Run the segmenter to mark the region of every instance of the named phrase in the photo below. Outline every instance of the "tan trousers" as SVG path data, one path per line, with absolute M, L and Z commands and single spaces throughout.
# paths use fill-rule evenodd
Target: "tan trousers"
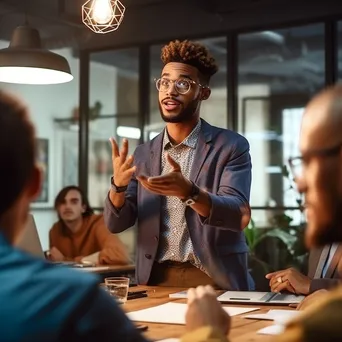
M 153 265 L 151 275 L 149 280 L 148 285 L 156 286 L 175 287 L 183 287 L 187 288 L 194 287 L 201 285 L 210 285 L 217 289 L 217 285 L 214 283 L 213 279 L 196 267 L 189 263 L 184 263 L 170 262 L 166 262 L 160 263 L 155 262 Z

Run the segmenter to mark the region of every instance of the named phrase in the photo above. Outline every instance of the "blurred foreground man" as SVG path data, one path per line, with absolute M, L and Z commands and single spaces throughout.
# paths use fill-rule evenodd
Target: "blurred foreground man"
M 342 216 L 340 212 L 342 204 L 342 86 L 338 85 L 320 93 L 309 103 L 303 115 L 300 138 L 300 147 L 301 155 L 290 159 L 290 164 L 298 186 L 299 191 L 305 195 L 305 205 L 307 213 L 308 225 L 306 233 L 306 243 L 309 248 L 326 245 L 342 241 Z M 288 342 L 299 342 L 342 341 L 342 287 L 332 292 L 325 291 L 313 293 L 314 303 L 304 311 L 302 315 L 290 323 L 283 334 L 274 338 L 275 341 Z M 201 320 L 205 324 L 210 323 L 210 317 L 216 316 L 215 328 L 212 330 L 222 335 L 209 341 L 226 341 L 225 335 L 229 327 L 229 317 L 213 299 L 215 295 L 210 295 L 210 290 L 202 289 L 199 295 L 198 290 L 191 290 L 187 315 L 188 322 Z M 207 341 L 196 331 L 188 341 Z

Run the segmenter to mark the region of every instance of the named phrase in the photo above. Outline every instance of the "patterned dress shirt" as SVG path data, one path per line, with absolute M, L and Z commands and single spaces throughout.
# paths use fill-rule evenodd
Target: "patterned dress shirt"
M 183 262 L 189 262 L 203 271 L 205 271 L 194 251 L 185 217 L 185 213 L 186 205 L 178 197 L 172 196 L 164 196 L 162 200 L 162 223 L 160 235 L 160 241 L 157 259 L 158 262 L 168 261 Z M 195 151 L 201 127 L 201 122 L 200 120 L 190 134 L 184 139 L 182 143 L 175 145 L 171 144 L 166 128 L 163 139 L 163 150 L 169 154 L 180 166 L 183 176 L 189 179 L 195 155 Z M 164 152 L 162 156 L 162 175 L 171 172 L 172 167 L 167 161 Z

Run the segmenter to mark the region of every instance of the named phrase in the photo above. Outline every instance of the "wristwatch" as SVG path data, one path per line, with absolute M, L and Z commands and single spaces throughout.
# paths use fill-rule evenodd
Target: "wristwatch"
M 112 190 L 117 193 L 121 193 L 126 191 L 128 187 L 128 185 L 124 186 L 117 186 L 115 185 L 113 177 L 111 177 L 111 190 Z
M 195 183 L 191 181 L 192 185 L 192 187 L 190 195 L 186 198 L 181 201 L 187 205 L 187 206 L 191 206 L 192 205 L 197 201 L 200 194 L 200 189 Z

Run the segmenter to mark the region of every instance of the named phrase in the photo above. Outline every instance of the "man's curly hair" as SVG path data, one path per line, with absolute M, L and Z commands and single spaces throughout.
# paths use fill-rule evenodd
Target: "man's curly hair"
M 218 71 L 218 67 L 214 58 L 210 54 L 206 47 L 198 42 L 194 42 L 187 40 L 182 41 L 176 40 L 164 46 L 161 51 L 161 59 L 164 65 L 165 65 L 171 62 L 177 62 L 187 64 L 197 68 L 203 77 L 205 82 L 209 82 L 210 78 Z

